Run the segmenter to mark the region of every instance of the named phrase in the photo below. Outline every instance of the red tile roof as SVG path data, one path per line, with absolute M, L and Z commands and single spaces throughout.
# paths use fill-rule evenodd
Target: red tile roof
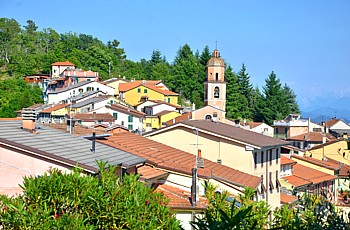
M 174 209 L 186 210 L 191 209 L 206 209 L 208 202 L 206 198 L 204 197 L 199 197 L 199 201 L 196 202 L 196 208 L 192 208 L 191 196 L 190 192 L 188 192 L 179 188 L 165 184 L 161 184 L 156 187 L 155 191 L 158 192 L 163 193 L 169 200 L 168 206 Z
M 111 114 L 107 113 L 95 113 L 93 114 L 81 113 L 79 114 L 73 114 L 73 118 L 78 120 L 87 121 L 92 121 L 101 120 L 105 122 L 114 122 L 115 120 L 115 119 Z
M 106 144 L 142 157 L 147 159 L 147 163 L 161 169 L 173 171 L 189 175 L 191 175 L 191 171 L 195 163 L 195 155 L 182 151 L 160 143 L 135 134 L 124 132 L 126 133 L 121 133 L 108 137 L 107 140 L 101 141 Z M 211 178 L 244 187 L 246 186 L 255 188 L 261 183 L 261 178 L 242 172 L 220 164 L 204 159 L 204 169 L 200 168 L 198 170 L 198 176 L 204 178 Z
M 307 150 L 309 150 L 309 151 L 317 149 L 320 149 L 324 147 L 325 146 L 326 146 L 339 142 L 345 140 L 341 138 L 338 139 L 332 140 L 331 140 L 328 142 L 321 144 L 315 146 Z
M 320 171 L 309 167 L 304 166 L 300 164 L 295 164 L 293 167 L 293 175 L 291 176 L 284 177 L 283 179 L 294 185 L 294 187 L 297 187 L 308 184 L 318 184 L 322 182 L 328 181 L 335 180 L 337 177 Z
M 135 116 L 136 117 L 142 117 L 146 116 L 146 114 L 135 109 L 126 107 L 126 106 L 114 104 L 109 104 L 105 106 L 107 108 L 124 113 Z
M 67 60 L 68 61 L 62 62 L 56 62 L 51 65 L 52 66 L 74 66 L 76 65 L 72 63 Z
M 330 158 L 326 158 L 323 160 L 321 160 L 306 156 L 303 156 L 293 155 L 293 159 L 294 158 L 307 162 L 323 167 L 331 170 L 338 171 L 339 169 L 339 176 L 349 176 L 350 170 L 350 166 L 346 164 L 340 162 Z
M 283 180 L 284 180 L 293 185 L 295 188 L 303 186 L 310 185 L 313 183 L 303 178 L 297 177 L 299 176 L 291 175 L 291 176 L 287 176 L 280 179 Z
M 174 96 L 178 95 L 178 94 L 166 89 L 167 88 L 161 87 L 159 87 L 152 84 L 147 84 L 147 81 L 144 85 L 142 82 L 131 82 L 127 83 L 120 83 L 118 87 L 119 92 L 125 92 L 135 88 L 141 86 L 141 85 L 145 87 L 155 91 L 164 95 L 174 95 Z
M 170 125 L 178 123 L 182 121 L 188 120 L 192 118 L 192 113 L 190 112 L 188 112 L 181 115 L 182 116 L 177 117 L 174 119 L 167 121 L 166 124 L 167 126 L 171 126 Z
M 305 133 L 291 137 L 287 138 L 287 140 L 303 141 L 316 142 L 323 142 L 323 137 L 325 134 L 327 142 L 328 141 L 337 139 L 334 136 L 328 133 L 328 134 L 317 132 L 307 132 L 309 133 Z
M 42 110 L 40 113 L 50 113 L 57 110 L 67 107 L 69 104 L 65 104 L 67 103 L 63 104 L 57 104 L 52 106 L 52 107 Z
M 281 157 L 281 164 L 280 162 L 281 165 L 296 164 L 297 162 L 293 160 L 288 157 L 284 156 L 281 155 L 280 159 Z
M 325 125 L 328 129 L 329 128 L 331 127 L 339 121 L 340 121 L 340 119 L 332 118 L 332 119 L 326 122 L 325 121 Z
M 298 200 L 298 197 L 291 195 L 286 194 L 284 193 L 280 193 L 280 200 L 281 204 L 289 204 L 293 202 Z
M 144 165 L 144 166 L 139 167 L 137 172 L 141 175 L 140 176 L 141 180 L 146 180 L 153 179 L 161 177 L 167 176 L 169 173 L 159 169 L 153 167 L 148 165 Z
M 76 123 L 73 130 L 73 134 L 79 136 L 83 136 L 90 135 L 94 132 L 97 134 L 109 134 L 109 133 L 100 129 L 96 129 L 89 127 L 84 126 L 77 124 Z M 67 131 L 67 126 L 66 124 L 58 123 L 52 123 L 48 124 L 43 124 L 52 128 L 53 128 L 65 131 L 65 132 L 69 132 L 69 128 Z

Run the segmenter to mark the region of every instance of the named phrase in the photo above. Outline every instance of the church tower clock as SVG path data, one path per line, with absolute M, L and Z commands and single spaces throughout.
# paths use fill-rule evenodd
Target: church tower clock
M 217 49 L 213 51 L 213 55 L 207 63 L 206 68 L 206 80 L 204 83 L 204 90 L 205 88 L 204 97 L 204 101 L 205 105 L 212 106 L 221 110 L 225 111 L 226 103 L 226 84 L 224 76 L 225 72 L 225 65 L 224 60 L 220 58 L 220 54 Z

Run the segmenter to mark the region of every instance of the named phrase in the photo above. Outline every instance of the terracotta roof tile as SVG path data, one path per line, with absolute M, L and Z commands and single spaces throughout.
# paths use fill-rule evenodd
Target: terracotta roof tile
M 125 92 L 135 88 L 141 86 L 141 85 L 145 87 L 155 91 L 164 95 L 178 95 L 178 94 L 166 89 L 167 88 L 162 87 L 158 87 L 152 84 L 144 84 L 141 82 L 130 82 L 128 83 L 123 83 L 119 84 L 118 88 L 119 92 Z
M 165 197 L 167 197 L 169 200 L 168 206 L 172 208 L 173 209 L 206 209 L 208 202 L 206 198 L 204 197 L 199 197 L 199 201 L 196 202 L 196 208 L 192 208 L 191 196 L 190 192 L 188 192 L 179 188 L 165 184 L 161 184 L 156 187 L 155 191 L 158 192 L 163 193 Z
M 311 183 L 312 184 L 318 184 L 325 181 L 335 180 L 337 177 L 320 171 L 309 167 L 304 166 L 300 164 L 295 164 L 293 167 L 293 175 L 282 178 L 289 181 L 288 182 L 294 185 L 294 187 L 298 187 L 299 186 L 308 184 L 307 182 Z
M 280 200 L 281 204 L 289 204 L 298 200 L 298 197 L 291 195 L 286 194 L 284 193 L 280 193 Z
M 172 104 L 165 101 L 157 100 L 147 100 L 158 104 L 164 104 L 180 109 L 182 109 L 182 107 L 178 105 Z M 155 106 L 154 104 L 153 106 Z
M 284 156 L 281 155 L 281 164 L 280 162 L 281 165 L 296 164 L 297 162 L 293 160 L 288 157 Z
M 51 65 L 52 66 L 75 66 L 75 65 L 67 60 L 68 61 L 62 62 L 56 62 Z
M 102 130 L 84 126 L 77 124 L 75 124 L 75 126 L 73 130 L 73 134 L 79 136 L 83 136 L 90 135 L 94 132 L 97 134 L 110 134 L 107 132 Z M 58 123 L 51 123 L 49 124 L 45 124 L 45 126 L 49 126 L 49 127 L 65 131 L 65 132 L 69 132 L 69 129 L 67 129 L 67 125 L 66 124 Z
M 126 106 L 114 104 L 109 104 L 104 107 L 109 108 L 113 110 L 122 112 L 127 114 L 132 115 L 136 117 L 142 117 L 146 116 L 146 114 L 135 109 L 126 107 Z
M 181 115 L 182 116 L 177 117 L 174 119 L 167 121 L 166 124 L 168 126 L 178 123 L 182 121 L 188 120 L 192 118 L 192 113 L 190 112 L 188 112 Z
M 344 140 L 341 138 L 338 139 L 330 140 L 331 141 L 321 144 L 320 144 L 309 149 L 308 149 L 309 151 L 317 149 L 320 149 L 324 147 L 325 146 L 326 146 L 339 142 Z
M 57 105 L 54 105 L 51 107 L 43 110 L 39 113 L 50 113 L 57 110 L 67 107 L 69 104 L 55 104 Z
M 123 132 L 109 137 L 102 142 L 108 145 L 121 149 L 139 156 L 143 156 L 147 161 L 150 164 L 158 168 L 174 171 L 190 175 L 195 163 L 195 155 L 182 151 L 160 143 L 135 134 Z M 198 170 L 198 176 L 204 178 L 212 178 L 245 187 L 244 186 L 255 188 L 261 183 L 261 178 L 254 176 L 248 174 L 231 168 L 208 160 L 204 159 L 204 169 L 200 168 Z
M 316 142 L 321 142 L 321 144 L 323 140 L 323 136 L 326 135 L 326 140 L 328 141 L 336 139 L 334 136 L 328 133 L 328 134 L 323 133 L 319 132 L 307 132 L 309 133 L 305 133 L 291 137 L 287 138 L 287 140 L 303 141 Z
M 148 165 L 145 165 L 138 168 L 138 174 L 140 174 L 140 178 L 144 180 L 147 180 L 156 178 L 165 176 L 169 174 L 169 173 L 159 169 L 153 167 Z
M 332 127 L 333 125 L 340 121 L 340 119 L 338 119 L 334 118 L 330 120 L 326 122 L 325 121 L 325 126 L 328 128 Z
M 78 114 L 74 114 L 71 116 L 75 119 L 85 121 L 92 121 L 101 120 L 105 122 L 114 122 L 115 120 L 115 119 L 111 114 L 107 113 L 97 113 L 89 114 L 85 113 L 82 113 Z

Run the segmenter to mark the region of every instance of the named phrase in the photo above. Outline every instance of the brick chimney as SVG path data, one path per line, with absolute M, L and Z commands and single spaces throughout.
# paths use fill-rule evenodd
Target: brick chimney
M 25 108 L 22 112 L 22 129 L 30 131 L 34 133 L 35 132 L 36 122 L 36 117 L 35 110 Z

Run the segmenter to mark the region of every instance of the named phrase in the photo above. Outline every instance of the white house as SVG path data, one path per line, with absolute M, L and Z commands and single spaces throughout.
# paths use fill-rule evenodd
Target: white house
M 147 115 L 143 113 L 136 110 L 132 108 L 129 108 L 125 106 L 117 104 L 108 104 L 105 106 L 97 109 L 90 112 L 91 113 L 108 113 L 112 115 L 115 119 L 114 125 L 115 124 L 121 125 L 128 128 L 128 130 L 135 131 L 140 131 L 142 130 L 142 126 L 143 118 Z
M 136 110 L 146 113 L 149 116 L 151 116 L 160 112 L 165 111 L 176 111 L 180 113 L 183 113 L 183 108 L 180 106 L 171 104 L 164 101 L 156 100 L 147 100 L 147 101 L 140 103 L 139 104 L 135 106 Z
M 70 101 L 70 97 L 73 97 L 82 93 L 90 91 L 100 91 L 105 94 L 108 95 L 114 95 L 114 88 L 105 85 L 98 82 L 90 81 L 83 81 L 85 82 L 80 82 L 62 89 L 48 93 L 48 104 L 56 104 L 62 101 L 66 100 Z

